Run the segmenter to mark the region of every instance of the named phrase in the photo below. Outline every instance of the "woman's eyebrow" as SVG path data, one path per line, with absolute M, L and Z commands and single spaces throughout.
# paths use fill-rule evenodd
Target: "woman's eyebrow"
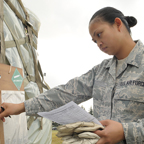
M 93 35 L 94 37 L 96 34 L 96 30 Z

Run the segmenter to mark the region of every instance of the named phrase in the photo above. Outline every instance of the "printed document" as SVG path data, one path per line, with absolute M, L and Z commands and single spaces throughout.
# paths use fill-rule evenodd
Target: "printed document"
M 101 124 L 100 125 L 102 124 L 93 116 L 80 107 L 75 103 L 72 101 L 60 107 L 49 112 L 40 112 L 37 114 L 45 118 L 50 119 L 50 120 L 60 124 L 66 124 L 78 122 L 93 122 L 97 124 Z

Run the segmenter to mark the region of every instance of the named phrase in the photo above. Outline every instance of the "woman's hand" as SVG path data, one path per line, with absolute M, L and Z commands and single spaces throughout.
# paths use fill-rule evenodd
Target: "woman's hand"
M 111 120 L 102 120 L 104 121 L 100 121 L 103 126 L 105 126 L 104 130 L 98 130 L 94 132 L 101 137 L 97 143 L 95 144 L 115 144 L 125 139 L 124 134 L 123 127 L 121 123 Z
M 4 122 L 5 122 L 5 118 L 3 117 L 8 117 L 10 115 L 17 115 L 23 112 L 25 112 L 25 110 L 24 103 L 17 104 L 7 103 L 2 103 L 0 106 L 0 119 Z M 4 111 L 3 111 L 1 107 L 5 108 L 4 109 Z

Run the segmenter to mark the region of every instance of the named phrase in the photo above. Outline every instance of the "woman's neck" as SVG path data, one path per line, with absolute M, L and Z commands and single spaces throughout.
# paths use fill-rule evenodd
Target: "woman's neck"
M 119 50 L 119 52 L 114 56 L 116 56 L 118 60 L 126 58 L 135 46 L 137 44 L 131 39 L 127 40 L 129 39 L 127 39 L 123 41 L 123 44 Z

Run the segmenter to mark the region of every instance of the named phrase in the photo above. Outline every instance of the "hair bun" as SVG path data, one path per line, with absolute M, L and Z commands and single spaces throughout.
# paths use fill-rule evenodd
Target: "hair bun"
M 136 18 L 135 18 L 132 16 L 125 16 L 126 21 L 127 20 L 129 27 L 133 27 L 134 26 L 138 23 L 137 22 Z

